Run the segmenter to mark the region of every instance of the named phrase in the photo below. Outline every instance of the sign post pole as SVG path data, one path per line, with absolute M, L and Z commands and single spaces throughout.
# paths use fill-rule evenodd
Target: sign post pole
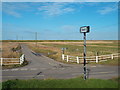
M 84 69 L 83 67 L 84 73 L 84 80 L 88 79 L 87 78 L 87 74 L 86 63 L 86 32 L 87 34 L 90 30 L 90 26 L 82 26 L 84 27 L 80 27 L 80 32 L 84 34 L 84 58 L 83 56 L 84 62 Z
M 84 79 L 85 81 L 87 77 L 86 74 L 86 33 L 84 33 Z

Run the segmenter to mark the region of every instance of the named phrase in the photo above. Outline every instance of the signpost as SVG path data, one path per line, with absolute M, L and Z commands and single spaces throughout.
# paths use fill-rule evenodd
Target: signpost
M 84 27 L 80 27 L 80 33 L 83 33 L 84 35 L 84 70 L 83 68 L 84 72 L 84 80 L 88 79 L 87 78 L 86 71 L 87 70 L 86 67 L 86 33 L 89 33 L 90 29 L 90 26 L 82 26 Z
M 61 48 L 62 52 L 63 55 L 64 53 L 64 51 L 69 48 Z

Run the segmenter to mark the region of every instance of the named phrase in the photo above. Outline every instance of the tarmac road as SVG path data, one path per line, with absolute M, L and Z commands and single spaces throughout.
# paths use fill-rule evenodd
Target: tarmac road
M 8 69 L 2 70 L 2 81 L 13 79 L 46 79 L 50 78 L 65 79 L 77 77 L 83 75 L 83 65 L 81 64 L 74 64 L 76 65 L 70 64 L 66 64 L 59 62 L 56 61 L 47 57 L 43 56 L 44 55 L 36 56 L 26 45 L 22 44 L 21 45 L 23 54 L 25 54 L 25 57 L 28 62 L 29 60 L 29 64 L 23 67 L 11 69 Z M 89 72 L 88 73 L 88 78 L 94 78 L 105 79 L 109 79 L 114 77 L 118 77 L 118 66 L 107 66 L 101 65 L 97 64 L 99 65 L 87 65 L 87 68 Z

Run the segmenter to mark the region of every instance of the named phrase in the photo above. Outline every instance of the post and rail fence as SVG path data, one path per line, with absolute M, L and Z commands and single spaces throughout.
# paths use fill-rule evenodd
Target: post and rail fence
M 107 59 L 113 59 L 117 57 L 119 57 L 120 53 L 113 53 L 115 54 L 104 55 L 96 56 L 92 56 L 86 57 L 86 63 L 93 62 L 99 63 L 100 62 L 107 61 Z M 62 54 L 62 60 L 64 60 L 68 62 L 75 62 L 79 64 L 80 63 L 84 63 L 84 57 L 74 56 L 73 56 Z
M 21 65 L 25 60 L 25 55 L 23 53 L 20 58 L 0 58 L 0 63 L 1 67 L 3 65 L 13 65 L 17 64 Z
M 86 57 L 86 63 L 93 62 L 99 63 L 100 62 L 107 61 L 107 59 L 113 59 L 117 57 L 119 57 L 120 53 L 113 53 L 115 54 L 104 55 L 96 56 L 92 56 Z M 1 67 L 3 65 L 12 65 L 17 64 L 21 65 L 25 60 L 25 56 L 23 53 L 22 56 L 19 58 L 0 58 L 0 63 Z M 68 62 L 75 62 L 79 64 L 80 63 L 84 63 L 84 57 L 74 56 L 73 56 L 62 54 L 62 60 L 64 60 Z

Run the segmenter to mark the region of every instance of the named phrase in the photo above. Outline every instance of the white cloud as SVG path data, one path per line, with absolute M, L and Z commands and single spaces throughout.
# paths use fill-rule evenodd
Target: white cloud
M 69 3 L 65 3 L 61 2 L 57 3 L 59 2 L 53 2 L 55 3 L 51 2 L 47 3 L 49 2 L 45 3 L 47 2 L 39 3 L 41 2 L 37 3 L 33 3 L 32 2 L 30 3 L 31 2 L 27 3 L 22 2 L 24 3 L 18 2 L 4 2 L 2 6 L 3 9 L 2 10 L 3 12 L 9 15 L 16 17 L 22 17 L 22 14 L 24 14 L 19 12 L 22 11 L 22 12 L 25 11 L 34 11 L 33 14 L 40 14 L 41 12 L 46 15 L 51 16 L 62 15 L 62 14 L 75 11 L 75 9 L 69 6 L 67 7 L 65 6 L 69 5 Z
M 117 6 L 118 5 L 110 7 L 105 7 L 100 10 L 98 10 L 98 13 L 103 14 L 101 15 L 107 14 L 111 12 L 116 11 L 118 9 Z
M 15 17 L 22 17 L 22 14 L 24 14 L 20 12 L 23 11 L 21 12 L 27 11 L 35 11 L 31 13 L 36 14 L 42 14 L 46 16 L 46 15 L 49 16 L 55 16 L 62 15 L 66 13 L 72 13 L 81 9 L 79 8 L 83 8 L 85 5 L 89 5 L 89 6 L 93 5 L 97 5 L 99 3 L 89 3 L 77 2 L 78 3 L 73 2 L 75 3 L 71 2 L 67 3 L 68 2 L 43 2 L 39 3 L 41 2 L 36 3 L 30 2 L 32 3 L 28 2 L 30 3 L 20 2 L 3 2 L 2 9 L 3 12 L 7 14 L 11 15 Z M 98 13 L 102 14 L 106 14 L 114 11 L 118 9 L 117 8 L 116 6 L 109 7 L 111 6 L 107 6 L 103 8 L 102 9 L 97 11 Z
M 3 6 L 2 9 L 3 12 L 16 17 L 20 17 L 21 15 L 14 10 L 16 10 L 16 6 L 10 3 L 9 4 L 7 3 L 3 3 L 2 6 Z
M 75 11 L 75 9 L 71 7 L 67 7 L 65 6 L 69 4 L 65 3 L 62 3 L 58 2 L 60 3 L 46 3 L 42 6 L 39 7 L 38 10 L 43 12 L 45 14 L 50 16 L 61 15 L 65 13 L 71 12 Z
M 2 3 L 2 11 L 7 14 L 10 15 L 17 17 L 22 17 L 21 13 L 19 13 L 20 9 L 22 11 L 30 10 L 31 7 L 26 3 L 20 3 L 16 2 L 18 3 L 14 2 L 12 3 L 10 2 L 6 2 Z

